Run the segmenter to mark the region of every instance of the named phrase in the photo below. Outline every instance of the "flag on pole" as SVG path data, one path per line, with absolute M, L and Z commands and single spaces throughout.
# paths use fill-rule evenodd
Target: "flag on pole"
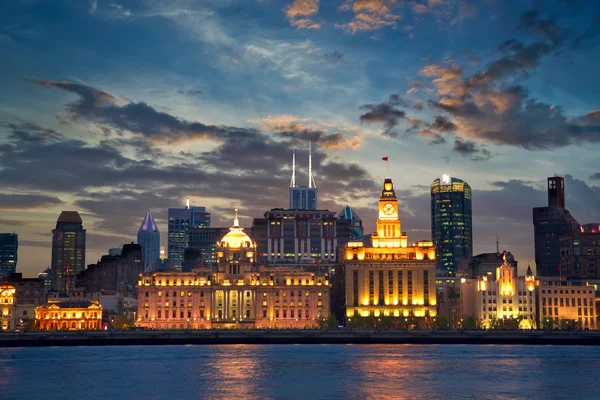
M 388 156 L 384 156 L 386 157 L 382 157 L 383 162 L 384 161 L 388 161 Z

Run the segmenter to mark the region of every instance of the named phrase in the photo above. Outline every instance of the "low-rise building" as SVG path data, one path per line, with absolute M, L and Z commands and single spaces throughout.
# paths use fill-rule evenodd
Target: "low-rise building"
M 497 268 L 495 280 L 491 281 L 486 274 L 475 279 L 461 278 L 461 288 L 460 293 L 462 305 L 463 318 L 472 317 L 484 327 L 494 327 L 506 325 L 515 325 L 522 329 L 528 329 L 535 328 L 537 324 L 536 311 L 536 300 L 537 296 L 536 287 L 540 285 L 538 280 L 534 277 L 530 268 L 528 268 L 526 277 L 515 277 L 514 267 L 504 258 L 503 264 Z
M 5 284 L 5 285 L 0 286 L 0 327 L 2 331 L 10 331 L 15 329 L 14 315 L 16 314 L 16 301 L 15 297 L 16 290 L 14 286 Z
M 569 282 L 561 280 L 559 281 L 543 281 L 538 290 L 538 326 L 547 329 L 557 328 L 564 329 L 597 329 L 596 311 L 596 299 L 594 287 L 582 281 L 578 282 Z
M 138 285 L 138 311 L 137 326 L 153 329 L 206 329 L 218 327 L 225 328 L 297 328 L 316 327 L 318 319 L 329 317 L 329 274 L 315 265 L 311 268 L 283 267 L 259 267 L 256 263 L 256 245 L 240 226 L 236 215 L 233 228 L 218 243 L 216 251 L 216 265 L 213 269 L 199 268 L 186 273 L 168 269 L 140 274 Z
M 98 301 L 76 300 L 51 300 L 35 309 L 35 329 L 43 331 L 50 330 L 98 330 L 102 329 L 102 307 Z

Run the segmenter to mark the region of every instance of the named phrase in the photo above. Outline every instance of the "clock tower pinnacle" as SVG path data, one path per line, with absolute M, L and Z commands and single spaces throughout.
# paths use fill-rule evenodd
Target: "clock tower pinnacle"
M 373 247 L 407 247 L 407 237 L 405 233 L 401 231 L 401 223 L 398 211 L 398 200 L 396 197 L 391 178 L 385 178 L 379 202 L 379 217 L 377 221 L 377 232 L 373 233 L 372 238 Z

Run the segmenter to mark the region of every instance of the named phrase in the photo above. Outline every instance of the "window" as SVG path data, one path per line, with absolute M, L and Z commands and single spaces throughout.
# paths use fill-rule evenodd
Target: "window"
M 162 318 L 162 310 L 158 310 L 157 312 L 157 316 L 158 318 Z

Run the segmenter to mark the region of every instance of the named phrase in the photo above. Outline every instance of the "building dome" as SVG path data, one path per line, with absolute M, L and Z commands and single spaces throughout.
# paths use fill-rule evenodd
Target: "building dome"
M 230 228 L 228 233 L 224 236 L 218 244 L 220 247 L 237 248 L 254 248 L 254 245 L 251 239 L 243 230 L 244 229 L 239 226 L 239 222 L 236 208 L 236 215 L 234 221 L 234 225 Z

